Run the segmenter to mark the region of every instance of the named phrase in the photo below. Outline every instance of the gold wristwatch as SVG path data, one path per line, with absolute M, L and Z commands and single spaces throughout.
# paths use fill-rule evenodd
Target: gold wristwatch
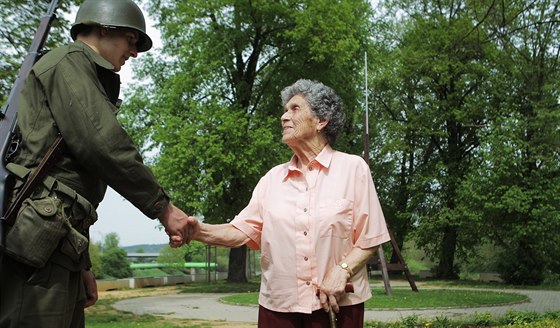
M 351 275 L 349 276 L 353 276 L 353 272 L 352 270 L 346 262 L 343 262 L 339 264 L 340 267 L 345 270 Z

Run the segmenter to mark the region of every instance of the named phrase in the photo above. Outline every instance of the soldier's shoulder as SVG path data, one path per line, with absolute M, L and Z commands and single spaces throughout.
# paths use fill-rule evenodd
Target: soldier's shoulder
M 35 73 L 39 75 L 55 67 L 65 60 L 65 58 L 74 53 L 79 52 L 83 53 L 85 49 L 79 47 L 72 43 L 73 44 L 64 45 L 53 49 L 46 52 L 34 66 Z

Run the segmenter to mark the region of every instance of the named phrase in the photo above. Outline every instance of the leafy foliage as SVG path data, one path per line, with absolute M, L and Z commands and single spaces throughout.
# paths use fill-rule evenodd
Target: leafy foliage
M 103 266 L 100 253 L 101 243 L 94 243 L 90 242 L 89 247 L 89 252 L 90 260 L 92 265 L 91 270 L 94 274 L 97 279 L 100 279 L 104 277 Z
M 480 242 L 498 245 L 497 250 L 504 250 L 498 267 L 503 278 L 512 283 L 540 283 L 545 273 L 558 271 L 557 260 L 547 255 L 558 251 L 559 203 L 556 196 L 560 185 L 558 178 L 559 131 L 558 6 L 550 1 L 479 2 L 413 0 L 400 2 L 386 1 L 380 14 L 390 13 L 391 20 L 380 20 L 375 28 L 383 35 L 373 47 L 375 61 L 371 64 L 374 105 L 377 110 L 373 119 L 375 132 L 374 172 L 381 172 L 377 179 L 388 222 L 395 228 L 397 239 L 401 240 L 412 231 L 417 242 L 437 263 L 436 271 L 440 277 L 456 277 L 460 262 L 467 263 Z M 400 20 L 391 22 L 396 15 Z
M 182 265 L 186 262 L 199 261 L 204 259 L 205 251 L 205 245 L 202 243 L 196 241 L 192 241 L 189 245 L 184 245 L 178 248 L 172 248 L 167 244 L 161 251 L 157 259 L 157 263 L 174 263 Z
M 102 266 L 102 271 L 104 275 L 116 278 L 127 278 L 132 276 L 132 271 L 130 267 L 130 264 L 127 258 L 127 252 L 123 249 L 119 247 L 119 236 L 115 233 L 110 233 L 106 235 L 102 248 L 101 260 Z
M 439 276 L 456 277 L 460 266 L 473 269 L 480 257 L 480 244 L 489 245 L 501 259 L 492 265 L 508 283 L 537 284 L 548 278 L 560 275 L 560 258 L 549 255 L 560 253 L 560 204 L 557 196 L 560 191 L 559 81 L 559 9 L 556 1 L 436 1 L 425 0 L 379 1 L 374 15 L 367 1 L 290 0 L 286 1 L 190 1 L 150 0 L 149 7 L 162 32 L 164 46 L 161 55 L 145 55 L 135 73 L 146 82 L 132 89 L 131 100 L 125 104 L 123 122 L 145 152 L 152 151 L 157 155 L 149 162 L 177 205 L 211 223 L 227 222 L 245 206 L 259 177 L 273 166 L 289 159 L 290 151 L 279 142 L 280 89 L 300 78 L 317 79 L 333 87 L 345 101 L 348 121 L 336 148 L 353 153 L 360 153 L 361 115 L 362 55 L 368 50 L 372 108 L 369 118 L 370 163 L 384 211 L 400 247 L 412 237 L 435 262 Z M 0 99 L 5 100 L 48 1 L 0 0 L 2 22 L 0 29 Z M 70 40 L 68 30 L 70 23 L 63 18 L 78 1 L 60 1 L 59 15 L 48 38 L 48 49 Z M 236 250 L 232 258 L 239 268 L 245 268 L 244 250 Z M 104 252 L 118 248 L 118 238 L 98 247 Z M 97 263 L 95 245 L 89 246 L 96 274 L 103 272 Z M 123 262 L 122 251 L 114 251 L 111 259 Z
M 488 235 L 490 240 L 504 249 L 499 260 L 499 271 L 506 282 L 518 284 L 538 284 L 543 281 L 547 272 L 560 272 L 557 257 L 548 255 L 560 251 L 560 236 L 556 233 L 560 227 L 560 204 L 557 197 L 560 186 L 560 142 L 558 100 L 560 95 L 558 50 L 560 46 L 559 36 L 560 10 L 557 3 L 549 1 L 536 1 L 527 6 L 522 2 L 513 1 L 507 5 L 489 28 L 498 35 L 500 70 L 494 82 L 497 101 L 499 116 L 492 122 L 489 133 L 485 139 L 486 145 L 481 155 L 483 161 L 476 177 L 477 201 L 489 223 Z
M 319 80 L 337 90 L 345 102 L 351 119 L 357 106 L 358 90 L 356 85 L 347 81 L 353 79 L 360 65 L 355 60 L 356 56 L 362 53 L 366 43 L 370 11 L 368 2 L 355 0 L 347 1 L 236 1 L 228 0 L 212 1 L 194 0 L 190 1 L 152 1 L 150 9 L 161 27 L 164 48 L 161 56 L 148 55 L 138 72 L 140 78 L 147 78 L 152 82 L 134 89 L 132 99 L 123 109 L 125 125 L 144 150 L 157 150 L 157 156 L 153 159 L 154 171 L 173 198 L 173 202 L 188 212 L 203 216 L 206 222 L 223 223 L 232 218 L 248 203 L 253 189 L 262 175 L 273 166 L 289 159 L 291 153 L 280 143 L 280 89 L 302 77 Z M 230 278 L 235 275 L 234 281 L 244 281 L 245 250 L 232 250 L 234 262 L 238 267 L 230 265 Z M 353 143 L 353 121 L 349 119 L 345 136 L 341 137 L 341 147 L 350 147 Z
M 39 1 L 31 0 L 0 0 L 0 18 L 2 22 L 0 26 L 0 47 L 2 51 L 0 54 L 0 98 L 1 102 L 5 101 L 16 78 L 19 69 L 32 42 L 34 34 L 39 25 L 39 21 L 47 11 L 50 1 L 43 0 Z M 70 23 L 64 18 L 64 13 L 68 13 L 73 4 L 83 2 L 74 0 L 72 1 L 59 1 L 59 6 L 57 18 L 53 23 L 46 45 L 46 49 L 51 49 L 60 44 L 70 41 L 69 32 Z
M 489 119 L 489 105 L 487 100 L 488 60 L 494 47 L 485 41 L 485 32 L 477 28 L 477 7 L 470 6 L 465 2 L 441 1 L 438 6 L 430 1 L 408 1 L 397 5 L 397 9 L 407 11 L 399 25 L 395 49 L 388 48 L 387 44 L 380 44 L 376 51 L 388 53 L 374 68 L 374 104 L 379 110 L 374 121 L 382 139 L 378 142 L 380 149 L 375 163 L 379 163 L 380 171 L 386 174 L 381 180 L 386 190 L 384 197 L 389 222 L 395 222 L 400 238 L 415 225 L 417 241 L 431 256 L 438 259 L 437 274 L 442 277 L 452 278 L 457 276 L 454 260 L 457 255 L 463 257 L 468 256 L 468 250 L 476 244 L 478 228 L 477 214 L 464 207 L 461 201 L 464 186 L 462 182 L 474 164 L 481 131 L 476 128 Z

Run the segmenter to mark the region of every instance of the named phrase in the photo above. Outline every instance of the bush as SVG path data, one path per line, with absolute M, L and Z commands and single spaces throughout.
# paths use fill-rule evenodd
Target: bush
M 508 325 L 522 325 L 531 324 L 540 320 L 543 318 L 541 314 L 534 312 L 508 311 L 504 317 L 505 323 Z
M 89 253 L 90 259 L 92 266 L 91 270 L 96 278 L 96 279 L 100 279 L 104 278 L 104 275 L 102 262 L 100 252 L 101 244 L 99 243 L 93 243 L 90 239 L 89 249 Z
M 560 321 L 560 311 L 548 311 L 544 313 L 543 317 L 547 318 L 548 319 L 557 320 L 555 321 Z
M 105 250 L 101 256 L 102 265 L 102 269 L 104 274 L 115 278 L 127 278 L 132 276 L 132 269 L 130 268 L 130 264 L 127 258 L 127 254 L 125 250 L 120 248 L 111 248 Z
M 497 267 L 501 277 L 506 283 L 517 285 L 540 285 L 544 280 L 544 272 L 545 274 L 544 262 L 541 258 L 532 253 L 532 251 L 524 248 L 517 248 L 506 251 L 502 251 L 498 258 L 498 265 Z
M 551 273 L 549 272 L 545 274 L 545 278 L 543 282 L 543 285 L 550 286 L 560 286 L 560 274 L 558 273 Z
M 473 254 L 467 258 L 458 260 L 460 267 L 461 279 L 470 274 L 471 278 L 476 277 L 478 273 L 483 272 L 497 272 L 497 261 L 496 252 L 502 251 L 502 248 L 489 242 L 484 242 L 479 245 L 475 247 Z
M 416 315 L 412 315 L 410 316 L 405 317 L 399 322 L 397 322 L 390 326 L 392 328 L 416 328 L 419 324 L 420 321 L 418 316 Z
M 473 322 L 474 322 L 476 326 L 485 327 L 490 326 L 494 324 L 494 320 L 492 314 L 489 312 L 485 312 L 481 313 L 477 313 L 474 315 Z
M 431 328 L 448 328 L 452 326 L 451 320 L 444 316 L 437 316 L 430 325 Z
M 530 325 L 523 323 L 525 324 L 518 324 L 508 325 L 507 328 L 524 328 L 528 327 L 535 328 L 560 328 L 560 323 L 557 321 L 549 319 L 545 319 L 540 321 L 532 323 Z

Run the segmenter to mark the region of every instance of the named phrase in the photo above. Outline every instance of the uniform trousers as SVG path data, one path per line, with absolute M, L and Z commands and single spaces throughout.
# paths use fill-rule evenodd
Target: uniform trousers
M 84 316 L 84 306 L 86 299 L 85 287 L 83 283 L 81 271 L 72 271 L 49 260 L 43 268 L 37 269 L 19 262 L 4 254 L 0 268 L 0 328 L 80 328 L 85 327 Z
M 258 328 L 275 328 L 279 327 L 286 328 L 326 328 L 330 327 L 328 313 L 321 309 L 314 311 L 310 314 L 289 312 L 290 313 L 277 312 L 269 310 L 259 305 Z M 341 306 L 338 314 L 336 314 L 338 328 L 362 328 L 364 320 L 364 303 L 348 306 Z

